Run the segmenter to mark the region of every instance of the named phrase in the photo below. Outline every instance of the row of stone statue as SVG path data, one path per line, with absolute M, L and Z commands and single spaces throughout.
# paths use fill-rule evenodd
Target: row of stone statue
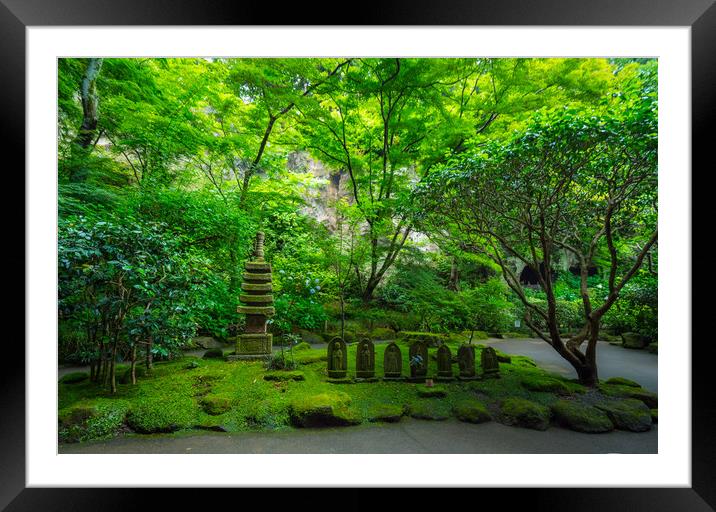
M 347 377 L 347 345 L 341 337 L 334 337 L 329 344 L 327 356 L 328 376 L 335 379 L 342 379 Z M 375 347 L 373 342 L 367 338 L 360 341 L 357 346 L 356 357 L 356 378 L 363 379 L 375 378 Z M 415 342 L 409 348 L 410 378 L 416 380 L 428 379 L 428 348 L 425 342 Z M 403 378 L 402 373 L 403 360 L 400 348 L 395 342 L 390 342 L 384 351 L 384 380 L 398 380 Z M 462 380 L 473 380 L 478 378 L 475 367 L 475 348 L 471 345 L 463 345 L 458 348 L 457 359 L 459 370 L 458 378 Z M 437 348 L 437 379 L 442 380 L 449 380 L 454 378 L 452 366 L 453 362 L 452 355 L 449 347 L 443 344 Z M 499 377 L 499 365 L 495 350 L 491 347 L 487 347 L 481 350 L 481 365 L 483 372 L 482 378 Z

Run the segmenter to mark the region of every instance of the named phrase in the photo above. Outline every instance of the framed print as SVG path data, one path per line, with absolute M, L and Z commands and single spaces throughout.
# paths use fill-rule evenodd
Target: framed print
M 710 341 L 693 330 L 692 320 L 710 317 L 693 293 L 692 276 L 708 275 L 707 251 L 693 251 L 692 208 L 710 189 L 692 185 L 703 174 L 716 111 L 716 8 L 711 0 L 666 3 L 547 0 L 524 2 L 383 3 L 379 10 L 357 9 L 348 22 L 318 21 L 313 9 L 184 1 L 166 5 L 133 1 L 85 3 L 0 0 L 4 62 L 2 107 L 6 154 L 25 154 L 25 347 L 8 346 L 13 363 L 4 371 L 0 505 L 10 510 L 88 508 L 103 494 L 118 508 L 128 506 L 133 493 L 111 487 L 550 487 L 521 495 L 559 509 L 629 508 L 711 510 L 716 504 L 713 482 L 715 410 L 710 394 Z M 557 322 L 557 300 L 539 290 L 552 289 L 550 250 L 559 242 L 565 254 L 582 254 L 563 238 L 543 238 L 538 254 L 524 239 L 489 227 L 497 216 L 510 221 L 499 201 L 526 200 L 521 190 L 563 190 L 544 174 L 520 183 L 524 161 L 544 161 L 546 148 L 534 139 L 553 140 L 555 168 L 569 167 L 576 197 L 593 186 L 593 198 L 612 193 L 594 186 L 599 169 L 579 159 L 613 159 L 631 182 L 605 205 L 636 192 L 642 167 L 648 187 L 630 207 L 614 206 L 624 224 L 600 234 L 601 260 L 560 257 L 577 304 L 612 304 L 640 266 L 656 267 L 657 223 L 663 270 L 648 293 L 634 296 L 642 316 L 628 324 L 635 331 L 650 321 L 654 337 L 620 328 L 618 344 L 657 345 L 656 324 L 662 338 L 659 365 L 635 374 L 642 352 L 616 348 L 587 324 Z M 458 258 L 476 244 L 500 241 L 470 273 L 498 273 L 517 297 L 514 316 L 494 321 L 470 317 L 489 289 L 475 284 L 476 301 L 435 314 L 436 278 L 391 268 L 406 240 L 418 255 L 437 248 L 429 266 L 457 294 Z M 495 419 L 481 449 L 453 449 L 463 434 L 424 435 L 397 422 L 406 449 L 378 448 L 374 416 L 388 416 L 396 400 L 398 417 L 451 419 L 422 425 L 458 425 L 456 418 L 484 413 Z M 58 358 L 83 353 L 79 341 L 60 355 L 59 332 L 98 289 L 103 299 L 80 311 L 100 323 L 103 338 L 75 368 L 58 370 Z M 502 352 L 523 332 L 536 333 L 573 366 L 560 376 Z M 306 201 L 330 230 L 315 229 L 295 257 L 276 258 L 278 244 L 299 244 L 303 233 L 296 206 L 280 207 L 297 190 L 310 194 L 334 193 L 332 214 L 316 199 Z M 478 180 L 487 175 L 505 181 L 489 195 L 465 188 L 460 201 L 434 181 L 411 188 L 416 147 L 430 172 Z M 86 187 L 82 172 L 153 192 L 123 202 L 111 222 L 82 224 L 97 204 L 113 204 L 112 190 Z M 389 281 L 395 290 L 413 290 L 421 279 L 432 283 L 387 321 L 367 305 Z M 133 388 L 146 370 L 156 383 L 169 366 L 185 381 L 171 380 L 184 395 L 176 401 L 157 385 Z M 481 94 L 495 102 L 490 116 L 475 107 L 477 134 L 463 137 L 463 111 Z M 616 112 L 607 124 L 565 106 L 569 89 L 595 112 Z M 501 424 L 518 425 L 528 416 L 532 433 L 508 426 L 524 443 L 499 451 Z M 255 432 L 254 449 L 221 450 L 210 441 Z M 540 116 L 522 115 L 554 82 L 560 89 Z M 200 189 L 201 201 L 237 205 L 236 214 L 214 214 L 184 193 Z M 625 373 L 596 373 L 596 342 Z M 172 344 L 163 338 L 190 340 L 193 356 L 174 364 Z M 480 397 L 488 407 L 465 412 L 461 393 Z M 618 251 L 637 253 L 634 270 L 616 266 Z M 413 65 L 396 97 L 385 85 Z M 94 80 L 99 74 L 108 102 L 97 110 Z M 416 225 L 435 230 L 429 243 L 410 232 Z M 332 266 L 308 265 L 320 242 L 321 253 Z M 530 63 L 554 81 L 537 87 Z M 500 125 L 500 143 L 478 136 Z M 103 110 L 129 114 L 97 124 Z M 209 441 L 181 444 L 192 429 Z M 318 426 L 355 425 L 343 430 L 302 429 L 318 422 Z M 93 381 L 103 382 L 101 394 L 83 395 Z M 90 259 L 101 242 L 105 268 Z M 564 357 L 561 338 L 580 341 Z M 102 442 L 119 434 L 129 448 Z M 65 251 L 63 236 L 84 240 Z M 230 233 L 235 245 L 210 246 Z M 139 213 L 162 211 L 162 224 Z M 448 216 L 445 205 L 473 217 Z M 533 320 L 544 302 L 544 326 Z M 270 84 L 291 75 L 289 87 Z M 586 207 L 574 200 L 572 218 Z M 291 177 L 271 180 L 289 166 Z M 449 166 L 441 148 L 451 143 Z M 312 389 L 309 401 L 294 389 Z M 181 243 L 201 248 L 179 253 Z M 130 295 L 145 301 L 120 305 Z M 394 304 L 387 290 L 380 304 Z M 191 419 L 176 411 L 191 406 Z M 591 121 L 599 138 L 589 140 Z M 86 383 L 70 387 L 72 375 Z M 436 410 L 415 412 L 429 402 Z M 391 221 L 374 227 L 381 214 Z

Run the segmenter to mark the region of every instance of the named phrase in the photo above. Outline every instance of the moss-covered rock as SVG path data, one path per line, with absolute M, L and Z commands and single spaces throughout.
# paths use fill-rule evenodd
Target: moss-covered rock
M 639 388 L 642 386 L 636 382 L 632 380 L 621 377 L 613 377 L 606 380 L 605 383 L 611 385 L 620 385 L 634 387 Z
M 528 400 L 514 397 L 504 400 L 500 407 L 500 411 L 502 420 L 505 424 L 510 425 L 538 430 L 545 430 L 549 427 L 550 417 L 550 410 L 546 407 Z
M 650 430 L 652 422 L 650 409 L 641 401 L 636 399 L 626 399 L 622 400 L 613 400 L 597 403 L 596 407 L 606 412 L 609 418 L 617 429 L 635 432 L 642 432 Z
M 652 409 L 650 409 L 651 418 L 653 423 L 658 423 L 658 409 L 654 408 Z
M 612 431 L 614 426 L 605 412 L 595 407 L 572 400 L 561 400 L 552 405 L 552 412 L 558 424 L 566 428 L 580 432 L 589 433 L 602 433 Z
M 453 412 L 456 418 L 463 422 L 476 423 L 481 423 L 491 421 L 492 417 L 485 405 L 477 400 L 464 400 L 454 405 Z
M 200 405 L 205 412 L 210 415 L 215 416 L 223 414 L 231 409 L 231 403 L 229 399 L 224 397 L 208 395 L 210 396 L 204 396 L 199 402 Z
M 293 351 L 295 352 L 299 352 L 303 351 L 310 350 L 312 349 L 311 345 L 305 341 L 302 341 L 297 344 L 293 347 Z
M 598 388 L 602 394 L 610 397 L 621 398 L 633 398 L 642 401 L 648 408 L 658 408 L 658 398 L 657 394 L 641 388 L 636 388 L 632 386 L 605 384 L 600 384 Z
M 373 406 L 368 410 L 367 415 L 368 421 L 373 422 L 387 422 L 392 423 L 400 421 L 405 411 L 403 407 L 401 406 L 390 404 L 381 404 L 379 405 Z
M 332 392 L 297 398 L 289 404 L 290 419 L 293 425 L 299 427 L 317 427 L 354 425 L 360 423 L 360 418 L 348 407 L 351 401 L 350 396 L 342 392 Z
M 89 374 L 86 372 L 73 372 L 65 375 L 59 379 L 59 383 L 66 384 L 73 384 L 81 382 L 86 380 L 89 378 Z
M 447 390 L 442 386 L 437 385 L 430 387 L 423 384 L 416 385 L 416 390 L 419 397 L 424 398 L 442 398 L 447 396 Z
M 421 402 L 411 407 L 410 416 L 417 419 L 440 421 L 446 420 L 449 418 L 449 414 L 438 407 L 434 403 L 426 401 L 427 402 Z
M 301 371 L 296 370 L 292 371 L 274 371 L 266 373 L 263 377 L 264 380 L 269 381 L 301 381 L 305 380 L 305 374 Z
M 546 392 L 564 395 L 570 394 L 570 389 L 562 382 L 556 379 L 547 376 L 529 375 L 521 379 L 521 385 L 528 390 L 538 392 Z
M 210 349 L 206 351 L 203 355 L 204 360 L 205 359 L 220 359 L 224 357 L 223 354 L 223 350 L 219 348 L 213 348 L 215 349 Z

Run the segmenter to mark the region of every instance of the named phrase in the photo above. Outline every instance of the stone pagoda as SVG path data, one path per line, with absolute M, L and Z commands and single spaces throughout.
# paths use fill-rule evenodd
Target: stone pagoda
M 265 261 L 263 248 L 264 238 L 264 232 L 257 232 L 254 247 L 253 260 L 246 262 L 241 288 L 243 292 L 240 296 L 241 304 L 238 308 L 238 312 L 246 315 L 246 323 L 244 333 L 237 336 L 236 353 L 236 359 L 254 359 L 268 357 L 272 352 L 272 334 L 267 333 L 267 320 L 276 313 L 273 304 L 272 285 L 271 264 Z

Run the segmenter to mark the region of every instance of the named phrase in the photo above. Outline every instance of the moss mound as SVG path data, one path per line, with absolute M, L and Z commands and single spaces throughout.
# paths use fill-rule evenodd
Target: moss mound
M 447 390 L 442 386 L 435 386 L 429 387 L 423 384 L 417 384 L 416 388 L 418 396 L 422 398 L 442 398 L 447 396 Z
M 118 432 L 124 424 L 127 408 L 125 402 L 120 400 L 100 400 L 90 404 L 79 404 L 63 410 L 58 414 L 58 437 L 60 442 L 73 443 L 110 437 Z
M 214 396 L 205 396 L 199 402 L 203 410 L 208 414 L 214 416 L 220 415 L 230 410 L 231 408 L 231 404 L 230 400 L 224 397 Z
M 550 410 L 546 407 L 522 398 L 508 398 L 502 402 L 500 409 L 502 420 L 505 424 L 510 425 L 538 430 L 545 430 L 549 427 L 550 415 Z
M 606 380 L 605 383 L 611 385 L 620 385 L 641 388 L 641 385 L 636 382 L 632 380 L 621 377 L 613 377 Z
M 658 408 L 658 395 L 642 388 L 636 388 L 631 386 L 604 384 L 600 384 L 598 388 L 602 394 L 610 397 L 621 398 L 632 398 L 642 401 L 648 408 Z
M 119 378 L 119 383 L 123 384 L 127 384 L 131 383 L 131 368 L 127 368 L 121 375 Z M 146 376 L 146 366 L 136 366 L 135 369 L 135 377 L 138 379 Z
M 300 397 L 291 402 L 289 406 L 290 421 L 294 426 L 303 427 L 348 426 L 358 424 L 360 420 L 354 412 L 347 407 L 351 401 L 350 396 L 343 392 L 332 392 L 304 397 Z
M 552 411 L 558 424 L 564 427 L 575 431 L 587 433 L 602 433 L 612 431 L 614 427 L 606 413 L 598 408 L 575 401 L 569 400 L 561 400 L 552 405 Z
M 596 404 L 596 407 L 606 412 L 609 418 L 617 429 L 635 432 L 644 432 L 651 429 L 652 420 L 650 410 L 642 401 L 635 399 L 626 399 L 622 400 L 609 401 Z
M 658 409 L 654 408 L 655 409 L 650 409 L 651 418 L 653 423 L 658 423 Z
M 128 426 L 135 432 L 144 434 L 155 433 L 167 433 L 176 431 L 189 426 L 192 422 L 193 417 L 191 413 L 192 409 L 188 407 L 174 406 L 156 401 L 148 401 L 132 405 L 127 415 L 126 421 Z
M 476 424 L 491 421 L 492 418 L 485 405 L 479 401 L 473 400 L 466 400 L 455 404 L 453 411 L 456 418 L 463 422 L 476 423 Z
M 65 375 L 59 379 L 59 383 L 66 384 L 73 384 L 81 382 L 86 380 L 89 378 L 89 374 L 86 372 L 73 372 Z
M 204 360 L 205 359 L 220 359 L 224 357 L 223 354 L 223 350 L 219 348 L 213 348 L 215 349 L 210 349 L 206 351 L 203 355 Z
M 449 419 L 449 414 L 441 409 L 435 404 L 431 402 L 420 402 L 411 408 L 410 415 L 413 418 L 427 420 L 441 421 Z
M 269 381 L 301 381 L 305 380 L 304 372 L 296 370 L 292 371 L 274 371 L 266 373 L 263 377 L 264 380 Z
M 531 391 L 557 393 L 557 394 L 566 395 L 570 394 L 570 389 L 562 382 L 556 379 L 543 376 L 531 375 L 521 379 L 521 385 L 525 388 Z
M 293 347 L 293 351 L 295 352 L 299 352 L 308 350 L 312 350 L 312 349 L 311 345 L 307 342 L 306 341 L 302 341 L 297 344 Z
M 382 404 L 368 408 L 367 417 L 369 422 L 387 422 L 392 423 L 400 421 L 404 413 L 404 407 L 390 404 Z

